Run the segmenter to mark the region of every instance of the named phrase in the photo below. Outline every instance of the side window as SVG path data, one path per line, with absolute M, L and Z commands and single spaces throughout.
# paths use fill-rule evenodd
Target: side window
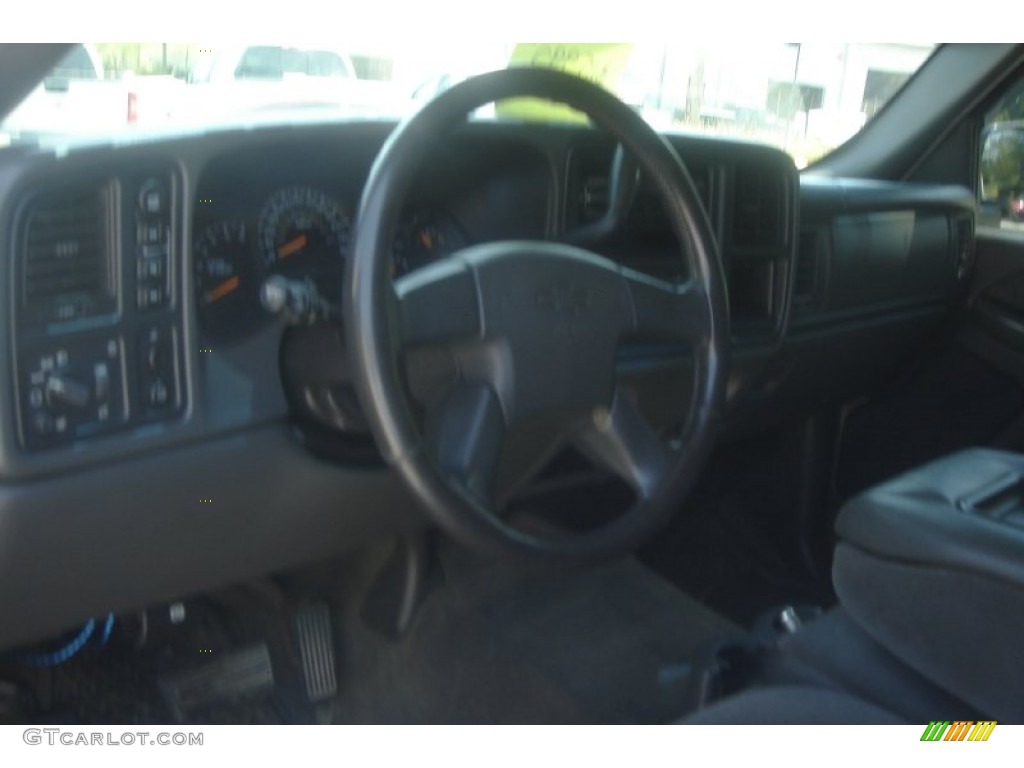
M 282 53 L 280 47 L 260 46 L 254 46 L 246 49 L 240 63 L 235 71 L 235 78 L 240 79 L 282 79 Z
M 312 76 L 325 77 L 346 77 L 350 75 L 341 57 L 337 54 L 327 51 L 322 51 L 317 50 L 309 52 L 308 74 Z
M 305 51 L 293 48 L 288 48 L 283 50 L 281 58 L 283 72 L 287 74 L 306 74 L 308 67 L 308 55 Z
M 997 227 L 1003 229 L 1024 231 L 1024 78 L 1011 86 L 986 114 L 980 140 L 981 152 L 979 167 L 979 226 Z

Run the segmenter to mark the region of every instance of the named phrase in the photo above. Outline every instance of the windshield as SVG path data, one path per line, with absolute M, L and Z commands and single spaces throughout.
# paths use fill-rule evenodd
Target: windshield
M 735 137 L 774 145 L 789 153 L 800 168 L 820 158 L 860 130 L 934 51 L 933 44 L 760 43 L 696 45 L 577 43 L 480 43 L 448 49 L 405 42 L 391 45 L 256 44 L 104 43 L 77 45 L 0 125 L 4 142 L 74 135 L 99 136 L 126 131 L 225 126 L 262 120 L 400 118 L 445 89 L 474 74 L 510 66 L 535 65 L 563 68 L 599 82 L 635 108 L 655 129 Z M 476 119 L 572 121 L 582 117 L 555 105 L 520 101 L 484 107 L 475 114 Z

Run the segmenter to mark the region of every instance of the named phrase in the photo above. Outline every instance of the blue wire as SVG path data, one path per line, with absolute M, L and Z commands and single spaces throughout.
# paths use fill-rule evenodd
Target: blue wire
M 95 629 L 96 624 L 94 619 L 89 619 L 77 636 L 67 643 L 64 647 L 50 653 L 32 653 L 18 652 L 11 655 L 14 659 L 26 665 L 40 667 L 54 666 L 65 663 L 82 649 L 91 637 Z M 106 621 L 111 624 L 112 615 Z
M 98 645 L 98 648 L 102 648 L 106 646 L 111 636 L 115 621 L 115 616 L 111 611 L 107 616 Z

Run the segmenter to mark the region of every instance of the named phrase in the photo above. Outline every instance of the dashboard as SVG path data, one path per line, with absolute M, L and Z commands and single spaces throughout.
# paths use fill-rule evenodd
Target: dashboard
M 8 299 L 0 340 L 0 376 L 10 394 L 0 410 L 0 601 L 9 615 L 0 635 L 0 648 L 111 609 L 135 606 L 303 562 L 427 525 L 418 505 L 379 463 L 351 387 L 338 308 L 363 185 L 392 124 L 348 123 L 333 125 L 280 126 L 6 153 L 0 164 L 1 287 Z M 868 390 L 961 302 L 973 265 L 974 198 L 968 189 L 800 177 L 787 155 L 764 146 L 674 135 L 669 139 L 689 168 L 718 243 L 728 284 L 733 349 L 724 439 Z M 392 274 L 400 277 L 470 245 L 502 239 L 569 239 L 600 221 L 607 207 L 615 144 L 587 127 L 474 123 L 463 126 L 431 152 L 400 216 L 392 225 Z M 686 278 L 679 247 L 656 194 L 640 180 L 625 218 L 586 247 L 633 268 L 670 279 Z M 624 348 L 618 364 L 654 419 L 668 419 L 686 398 L 688 363 L 672 350 Z

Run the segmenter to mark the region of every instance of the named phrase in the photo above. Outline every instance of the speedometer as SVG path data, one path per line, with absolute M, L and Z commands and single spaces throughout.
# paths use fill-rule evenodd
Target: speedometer
M 347 251 L 350 232 L 350 218 L 343 206 L 332 197 L 318 190 L 304 186 L 290 186 L 276 192 L 266 203 L 261 214 L 259 240 L 266 272 L 294 279 L 312 278 L 323 295 L 333 298 L 340 292 L 344 256 Z

